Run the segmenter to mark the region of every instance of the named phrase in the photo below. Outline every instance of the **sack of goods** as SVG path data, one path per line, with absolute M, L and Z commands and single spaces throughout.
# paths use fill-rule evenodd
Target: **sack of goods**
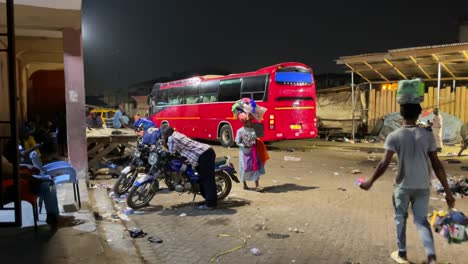
M 439 234 L 444 238 L 450 243 L 460 243 L 468 241 L 468 218 L 461 212 L 456 210 L 452 210 L 448 212 L 442 211 L 434 211 L 430 218 L 430 223 L 433 227 L 435 232 Z
M 397 98 L 397 103 L 400 104 L 418 104 L 422 102 L 424 98 L 424 94 L 425 90 L 424 82 L 422 80 L 418 78 L 418 79 L 407 80 L 403 80 L 398 82 Z

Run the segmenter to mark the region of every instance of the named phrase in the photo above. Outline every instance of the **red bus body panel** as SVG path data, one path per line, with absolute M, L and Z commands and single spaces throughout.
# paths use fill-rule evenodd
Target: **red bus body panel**
M 275 71 L 279 65 L 283 67 L 294 66 L 309 67 L 303 64 L 291 62 L 267 67 L 254 72 L 236 74 L 215 78 L 204 79 L 203 77 L 197 77 L 199 82 L 203 82 L 262 75 L 268 75 L 266 92 L 267 96 L 267 101 L 256 101 L 257 105 L 262 106 L 268 109 L 259 123 L 263 124 L 263 132 L 262 141 L 275 141 L 287 139 L 296 139 L 313 138 L 317 137 L 316 116 L 316 101 L 315 82 L 306 85 L 280 84 L 275 82 Z M 170 105 L 158 107 L 156 112 L 149 117 L 159 128 L 163 123 L 167 123 L 172 127 L 189 137 L 210 140 L 218 140 L 220 127 L 224 124 L 230 124 L 234 138 L 237 131 L 242 125 L 233 115 L 231 108 L 234 102 L 213 102 L 193 104 Z M 174 82 L 161 84 L 160 90 L 181 86 Z M 291 98 L 291 100 L 276 100 L 279 98 Z M 299 98 L 313 98 L 310 100 L 303 100 Z

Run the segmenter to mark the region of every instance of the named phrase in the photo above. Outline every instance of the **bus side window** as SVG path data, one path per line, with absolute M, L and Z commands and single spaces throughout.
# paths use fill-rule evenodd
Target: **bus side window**
M 167 90 L 159 90 L 156 95 L 156 105 L 164 105 L 168 104 L 168 94 Z
M 264 97 L 266 86 L 266 79 L 267 75 L 262 75 L 258 76 L 244 77 L 242 80 L 242 94 L 241 92 L 242 97 L 246 97 L 251 98 L 257 101 L 261 101 L 265 98 Z
M 202 82 L 200 86 L 200 103 L 203 103 L 216 102 L 218 98 L 219 82 L 218 80 L 216 80 L 212 81 Z
M 183 104 L 183 87 L 179 87 L 181 88 L 172 88 L 168 89 L 169 104 L 173 105 L 182 104 Z
M 241 93 L 241 84 L 242 82 L 240 78 L 236 78 L 236 79 L 223 80 L 220 82 L 219 95 L 218 99 L 220 102 L 227 101 L 236 101 L 240 99 Z
M 198 85 L 196 86 L 188 86 L 184 87 L 184 98 L 185 104 L 197 104 L 199 100 L 199 87 Z

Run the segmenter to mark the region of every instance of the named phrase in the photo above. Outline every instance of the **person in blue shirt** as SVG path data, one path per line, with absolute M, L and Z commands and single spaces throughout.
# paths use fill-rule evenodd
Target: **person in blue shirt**
M 123 111 L 122 113 L 123 106 L 124 105 L 120 104 L 115 108 L 118 108 L 117 112 L 114 114 L 113 121 L 113 128 L 117 129 L 121 128 L 126 127 L 123 118 Z

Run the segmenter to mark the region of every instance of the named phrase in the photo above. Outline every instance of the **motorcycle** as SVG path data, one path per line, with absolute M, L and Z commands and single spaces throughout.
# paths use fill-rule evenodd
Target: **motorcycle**
M 132 186 L 139 172 L 140 173 L 147 173 L 151 165 L 148 164 L 148 157 L 155 144 L 159 144 L 160 134 L 155 134 L 152 138 L 150 134 L 142 134 L 138 140 L 137 146 L 134 152 L 133 157 L 131 163 L 127 166 L 121 171 L 120 175 L 116 181 L 113 189 L 114 193 L 119 196 L 127 192 Z M 141 124 L 136 127 L 136 132 L 144 132 L 143 124 Z
M 191 165 L 187 164 L 184 158 L 180 156 L 171 154 L 164 146 L 159 145 L 151 152 L 148 158 L 148 162 L 151 166 L 150 170 L 146 174 L 142 173 L 138 175 L 138 177 L 131 188 L 127 197 L 127 205 L 134 209 L 139 209 L 148 205 L 155 195 L 159 187 L 159 183 L 162 179 L 165 182 L 169 189 L 181 193 L 185 192 L 194 194 L 193 200 L 197 194 L 200 194 L 200 178 L 197 172 L 193 169 Z M 239 183 L 234 166 L 230 161 L 229 157 L 216 158 L 215 165 L 215 179 L 217 191 L 217 196 L 218 200 L 224 200 L 229 194 L 232 187 L 232 181 Z
M 124 168 L 121 172 L 120 175 L 116 181 L 113 188 L 114 193 L 119 196 L 126 193 L 132 186 L 139 172 L 140 173 L 145 173 L 149 170 L 148 161 L 148 157 L 152 147 L 141 143 L 139 143 L 134 151 L 132 159 L 129 165 Z

